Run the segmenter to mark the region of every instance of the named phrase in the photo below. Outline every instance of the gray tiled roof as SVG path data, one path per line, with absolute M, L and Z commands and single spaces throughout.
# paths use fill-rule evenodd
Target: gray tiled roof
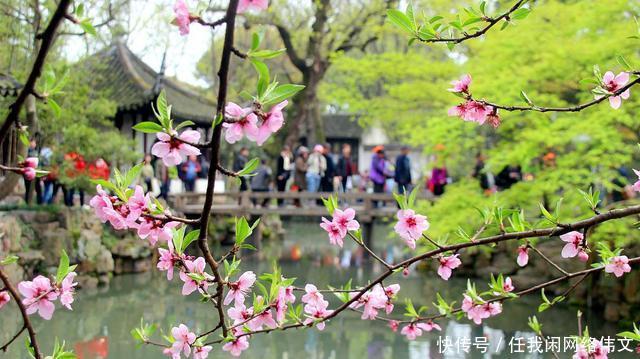
M 0 96 L 6 97 L 13 96 L 17 96 L 18 92 L 23 86 L 14 78 L 10 75 L 4 73 L 0 73 Z
M 162 77 L 133 53 L 123 42 L 118 42 L 93 56 L 89 63 L 100 76 L 96 76 L 97 80 L 96 86 L 101 89 L 106 89 L 110 99 L 117 103 L 119 110 L 135 110 L 148 105 L 154 100 L 159 90 L 156 85 L 160 79 L 160 88 L 165 90 L 168 102 L 172 105 L 172 115 L 178 120 L 189 120 L 202 124 L 211 123 L 215 113 L 215 104 L 189 89 L 186 85 L 175 80 Z
M 361 138 L 364 129 L 358 124 L 357 116 L 345 114 L 323 114 L 323 121 L 326 138 Z

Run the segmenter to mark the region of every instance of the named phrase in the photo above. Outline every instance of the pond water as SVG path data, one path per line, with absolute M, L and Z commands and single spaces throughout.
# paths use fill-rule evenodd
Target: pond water
M 547 358 L 549 354 L 516 353 L 520 350 L 529 352 L 536 347 L 527 323 L 527 316 L 538 315 L 546 335 L 559 338 L 561 348 L 564 337 L 577 332 L 576 308 L 560 306 L 537 315 L 538 298 L 526 298 L 526 300 L 505 304 L 503 314 L 485 321 L 482 326 L 476 326 L 466 320 L 456 321 L 441 321 L 442 332 L 426 334 L 414 341 L 409 341 L 380 322 L 362 321 L 357 313 L 346 313 L 332 320 L 323 333 L 316 329 L 294 330 L 255 336 L 243 357 L 265 359 L 328 358 Z M 157 272 L 115 277 L 108 288 L 79 291 L 71 312 L 59 308 L 50 322 L 34 318 L 35 326 L 45 352 L 50 352 L 55 337 L 63 338 L 83 359 L 100 358 L 133 359 L 164 358 L 157 348 L 144 346 L 137 349 L 129 333 L 143 318 L 148 322 L 154 322 L 166 331 L 173 325 L 181 322 L 200 332 L 215 327 L 216 319 L 210 304 L 199 303 L 196 295 L 185 299 L 180 294 L 181 282 L 176 278 L 169 283 L 162 274 Z M 296 246 L 312 258 L 295 262 L 287 260 L 280 263 L 285 276 L 298 278 L 297 285 L 310 282 L 322 287 L 329 285 L 338 286 L 352 278 L 357 285 L 380 272 L 381 268 L 369 266 L 343 268 L 325 259 L 337 254 L 334 249 L 324 245 L 326 238 L 307 223 L 291 223 L 284 245 L 271 246 L 266 244 L 265 252 L 276 257 L 286 257 L 292 246 Z M 413 298 L 415 305 L 431 305 L 437 290 L 447 299 L 459 299 L 466 283 L 455 278 L 446 283 L 432 273 L 413 273 L 407 278 L 398 275 L 385 284 L 401 283 L 401 295 Z M 622 330 L 609 323 L 605 324 L 596 313 L 586 313 L 585 321 L 595 336 L 613 336 Z M 20 323 L 8 307 L 2 312 L 0 340 L 13 334 Z M 243 267 L 259 273 L 271 270 L 271 260 L 247 260 Z M 0 358 L 26 358 L 22 343 L 17 343 L 6 353 L 0 353 Z M 381 227 L 377 232 L 378 247 L 385 247 L 384 238 L 386 231 Z M 210 358 L 227 358 L 231 356 L 216 348 Z M 609 356 L 613 358 L 636 357 L 628 352 Z M 400 303 L 394 312 L 395 317 L 402 317 L 403 307 Z M 620 349 L 620 342 L 615 342 L 616 349 Z M 561 358 L 572 356 L 566 352 Z M 487 353 L 480 353 L 486 347 Z

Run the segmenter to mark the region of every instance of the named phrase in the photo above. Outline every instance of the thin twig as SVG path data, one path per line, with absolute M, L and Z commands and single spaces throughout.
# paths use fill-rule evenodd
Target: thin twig
M 23 320 L 23 326 L 26 327 L 29 336 L 30 344 L 34 351 L 34 355 L 36 359 L 41 359 L 42 357 L 37 341 L 36 337 L 36 333 L 32 325 L 28 315 L 26 311 L 26 308 L 16 290 L 11 282 L 4 272 L 0 268 L 0 279 L 13 298 L 19 309 Z

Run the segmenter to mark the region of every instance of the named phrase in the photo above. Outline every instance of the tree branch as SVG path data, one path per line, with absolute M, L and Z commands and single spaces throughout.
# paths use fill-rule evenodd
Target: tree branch
M 485 21 L 488 24 L 484 27 L 470 34 L 465 34 L 460 37 L 450 37 L 448 38 L 438 37 L 427 39 L 420 39 L 418 40 L 424 43 L 453 43 L 457 44 L 475 38 L 479 37 L 483 35 L 502 20 L 509 21 L 509 16 L 527 2 L 529 0 L 519 0 L 506 12 L 499 16 L 494 18 L 486 18 Z
M 34 349 L 34 354 L 36 359 L 41 359 L 42 357 L 37 341 L 35 332 L 28 316 L 26 312 L 26 308 L 23 303 L 15 288 L 5 273 L 0 268 L 0 279 L 13 298 L 17 305 L 20 311 L 23 321 L 23 329 L 8 343 L 4 345 L 1 349 L 6 352 L 7 347 L 17 338 L 22 331 L 26 328 L 28 333 L 31 347 Z
M 0 130 L 0 143 L 2 143 L 8 134 L 12 124 L 18 124 L 20 111 L 28 96 L 33 93 L 37 79 L 40 77 L 47 55 L 53 44 L 55 37 L 55 33 L 65 16 L 72 0 L 60 0 L 58 6 L 53 14 L 49 24 L 42 35 L 42 42 L 28 78 L 15 101 L 10 107 L 10 110 Z

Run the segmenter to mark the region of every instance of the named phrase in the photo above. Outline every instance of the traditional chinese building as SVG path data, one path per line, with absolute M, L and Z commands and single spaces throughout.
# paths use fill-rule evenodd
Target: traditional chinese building
M 196 125 L 190 126 L 201 132 L 203 136 L 209 136 L 211 129 L 212 120 L 215 114 L 215 103 L 203 97 L 183 83 L 164 76 L 164 58 L 161 70 L 157 72 L 139 58 L 122 42 L 116 42 L 114 45 L 94 55 L 88 62 L 96 72 L 95 78 L 99 79 L 96 85 L 99 89 L 106 90 L 107 96 L 117 104 L 117 110 L 113 119 L 116 127 L 124 134 L 128 134 L 136 141 L 137 151 L 149 152 L 156 139 L 154 135 L 142 133 L 131 129 L 135 124 L 145 121 L 156 121 L 151 104 L 155 104 L 158 94 L 164 89 L 168 102 L 172 107 L 172 117 L 174 121 L 174 125 L 184 121 L 192 121 Z

